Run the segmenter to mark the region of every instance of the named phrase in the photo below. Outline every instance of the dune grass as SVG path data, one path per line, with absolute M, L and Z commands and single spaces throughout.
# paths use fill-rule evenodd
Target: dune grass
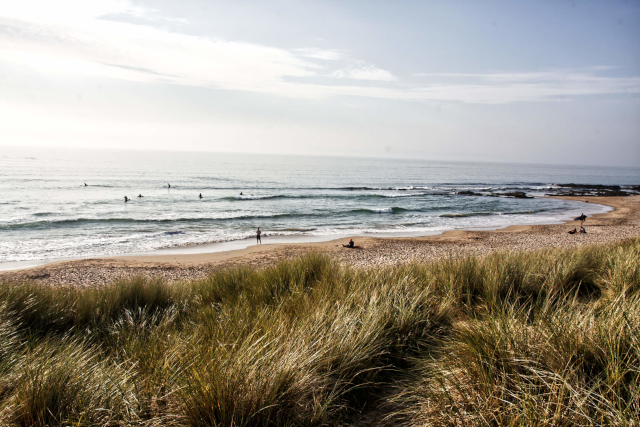
M 637 425 L 640 414 L 640 238 L 614 244 L 577 249 L 495 254 L 482 258 L 447 259 L 433 263 L 364 270 L 340 265 L 324 255 L 311 255 L 261 270 L 244 267 L 218 272 L 202 280 L 168 284 L 163 281 L 136 277 L 92 289 L 53 288 L 30 283 L 0 285 L 0 425 L 15 426 L 164 425 L 187 426 L 308 426 L 388 423 L 409 426 L 450 425 Z

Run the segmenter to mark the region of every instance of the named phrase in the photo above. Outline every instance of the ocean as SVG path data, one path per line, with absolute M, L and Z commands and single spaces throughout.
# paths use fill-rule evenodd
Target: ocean
M 516 224 L 558 223 L 584 213 L 588 215 L 608 211 L 606 207 L 594 204 L 537 197 L 563 190 L 560 183 L 619 185 L 640 185 L 640 168 L 621 168 L 442 162 L 417 160 L 346 158 L 179 152 L 154 152 L 0 147 L 0 263 L 10 263 L 152 252 L 159 249 L 238 241 L 252 245 L 256 227 L 263 229 L 263 243 L 284 236 L 297 236 L 300 241 L 354 235 L 399 236 L 435 234 L 454 229 L 494 229 Z M 534 198 L 513 198 L 513 192 L 521 192 Z

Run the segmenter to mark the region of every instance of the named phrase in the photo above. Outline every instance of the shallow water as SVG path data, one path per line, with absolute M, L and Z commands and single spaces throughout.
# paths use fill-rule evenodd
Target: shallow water
M 386 235 L 390 233 L 431 234 L 452 229 L 497 228 L 515 224 L 556 223 L 584 212 L 588 215 L 604 211 L 602 206 L 550 199 L 517 199 L 508 197 L 464 196 L 456 193 L 467 190 L 483 194 L 522 191 L 534 197 L 552 191 L 557 183 L 622 184 L 640 184 L 640 169 L 439 162 L 383 159 L 369 159 L 194 153 L 28 149 L 3 147 L 0 153 L 0 262 L 39 260 L 149 252 L 157 249 L 196 244 L 242 240 L 253 235 L 257 226 L 268 236 L 330 236 L 364 234 Z M 125 194 L 132 200 L 124 203 Z

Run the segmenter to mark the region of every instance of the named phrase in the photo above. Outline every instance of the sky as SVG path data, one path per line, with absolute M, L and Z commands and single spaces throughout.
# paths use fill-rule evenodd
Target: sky
M 640 1 L 316 1 L 104 0 L 4 1 L 0 11 L 0 146 L 29 146 L 169 150 L 414 158 L 441 160 L 625 166 L 640 166 Z

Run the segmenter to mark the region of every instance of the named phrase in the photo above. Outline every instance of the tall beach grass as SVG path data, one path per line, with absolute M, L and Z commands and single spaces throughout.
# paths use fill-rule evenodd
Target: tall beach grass
M 354 269 L 317 254 L 258 270 L 246 267 L 217 272 L 202 280 L 173 283 L 136 277 L 90 289 L 57 288 L 29 283 L 0 285 L 0 426 L 99 425 L 266 426 L 378 425 L 383 423 L 411 426 L 450 425 L 637 425 L 640 414 L 640 238 L 614 244 L 577 249 L 493 254 L 483 258 L 444 259 L 436 262 L 375 269 Z

